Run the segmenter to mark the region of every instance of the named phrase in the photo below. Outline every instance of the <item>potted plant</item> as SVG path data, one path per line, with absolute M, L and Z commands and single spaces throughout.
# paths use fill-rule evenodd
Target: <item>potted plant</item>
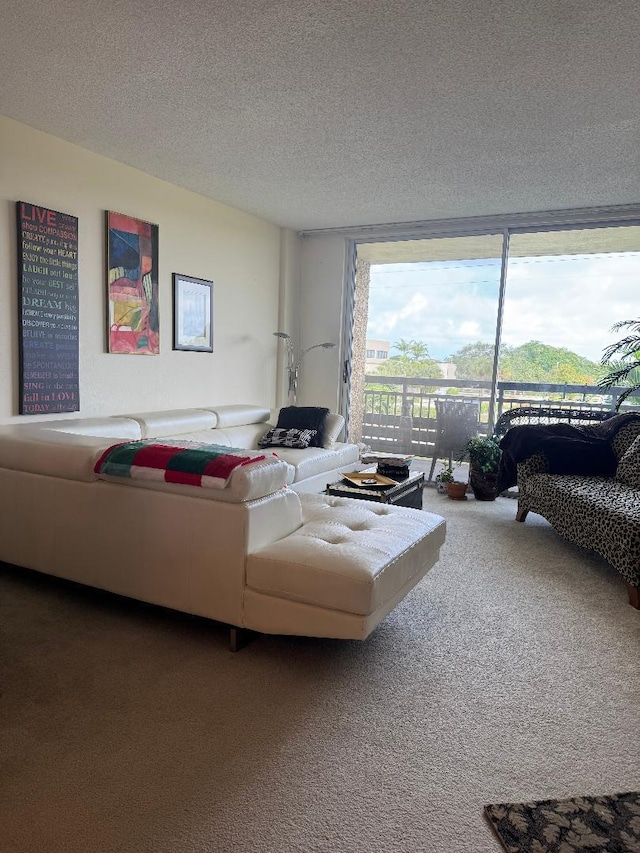
M 492 501 L 496 499 L 497 495 L 496 485 L 501 452 L 498 439 L 493 436 L 483 436 L 477 435 L 468 439 L 463 449 L 461 460 L 468 458 L 470 466 L 470 484 L 476 500 Z
M 452 466 L 447 466 L 434 478 L 438 486 L 438 490 L 447 494 L 449 498 L 456 500 L 462 500 L 466 499 L 466 492 L 467 484 L 459 481 L 455 480 Z

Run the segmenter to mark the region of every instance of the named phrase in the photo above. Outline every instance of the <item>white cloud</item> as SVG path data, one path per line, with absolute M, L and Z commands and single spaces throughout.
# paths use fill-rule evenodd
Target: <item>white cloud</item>
M 502 336 L 503 343 L 514 346 L 536 339 L 553 346 L 564 347 L 598 362 L 606 346 L 619 336 L 610 334 L 610 327 L 616 321 L 640 316 L 638 293 L 640 286 L 640 252 L 605 256 L 601 255 L 546 258 L 515 258 L 509 264 Z M 468 343 L 479 341 L 492 342 L 495 335 L 500 270 L 498 261 L 430 263 L 373 266 L 371 272 L 368 336 L 395 342 L 401 338 L 425 341 L 432 356 L 443 358 Z
M 458 332 L 461 337 L 466 337 L 473 341 L 477 340 L 479 333 L 480 335 L 481 327 L 477 320 L 473 320 L 471 321 L 467 321 L 460 324 Z
M 425 311 L 430 306 L 430 301 L 423 293 L 419 292 L 413 295 L 403 309 L 399 313 L 399 318 L 404 319 L 411 317 L 417 313 L 419 314 Z

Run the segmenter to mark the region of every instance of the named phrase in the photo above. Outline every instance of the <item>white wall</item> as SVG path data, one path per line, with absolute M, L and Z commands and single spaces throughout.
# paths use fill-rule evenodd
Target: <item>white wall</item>
M 80 415 L 89 416 L 197 405 L 248 402 L 272 407 L 276 405 L 277 341 L 272 335 L 281 321 L 289 320 L 299 271 L 297 236 L 265 221 L 200 196 L 16 122 L 0 117 L 0 422 L 37 420 L 39 416 L 17 416 L 18 390 L 17 272 L 15 202 L 20 200 L 71 214 L 79 218 L 80 358 Z M 160 350 L 159 356 L 121 355 L 106 353 L 105 210 L 113 210 L 159 224 Z M 172 351 L 172 272 L 214 280 L 214 354 Z
M 301 259 L 300 316 L 300 345 L 302 349 L 321 342 L 332 341 L 339 345 L 335 350 L 317 349 L 305 356 L 300 378 L 298 404 L 327 406 L 333 411 L 338 411 L 340 391 L 342 383 L 341 368 L 344 358 L 342 343 L 343 303 L 347 242 L 343 235 L 306 235 L 302 240 Z
M 301 270 L 300 240 L 296 234 L 289 230 L 283 230 L 281 246 L 280 303 L 277 327 L 273 331 L 284 331 L 291 335 L 295 350 L 298 351 L 299 335 L 299 290 Z M 288 405 L 288 390 L 287 353 L 286 345 L 284 341 L 273 338 L 278 344 L 277 398 L 277 407 Z

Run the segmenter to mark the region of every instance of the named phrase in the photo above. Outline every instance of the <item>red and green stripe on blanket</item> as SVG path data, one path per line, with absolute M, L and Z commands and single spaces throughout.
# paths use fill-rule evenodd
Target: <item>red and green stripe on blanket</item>
M 94 467 L 95 474 L 127 478 L 151 480 L 206 488 L 223 489 L 236 468 L 265 459 L 267 454 L 211 444 L 185 441 L 180 443 L 148 440 L 139 440 L 112 445 L 100 457 Z

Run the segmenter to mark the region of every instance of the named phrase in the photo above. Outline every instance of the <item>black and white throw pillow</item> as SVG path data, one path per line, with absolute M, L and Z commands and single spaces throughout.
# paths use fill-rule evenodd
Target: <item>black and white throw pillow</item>
M 284 447 L 304 449 L 309 447 L 316 434 L 316 430 L 290 428 L 292 429 L 272 428 L 262 436 L 258 443 L 259 447 Z
M 305 407 L 289 406 L 281 408 L 280 410 L 276 427 L 282 429 L 314 430 L 315 434 L 309 446 L 314 447 L 324 447 L 324 441 L 325 423 L 330 409 L 323 407 Z

